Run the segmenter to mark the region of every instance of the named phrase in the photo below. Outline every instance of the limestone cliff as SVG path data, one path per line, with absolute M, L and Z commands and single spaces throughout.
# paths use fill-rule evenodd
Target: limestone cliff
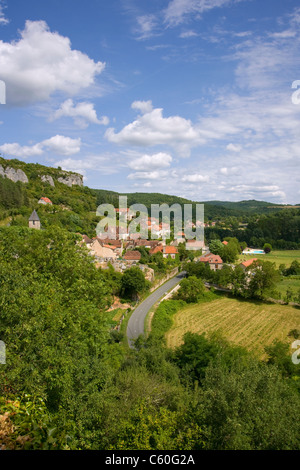
M 57 180 L 57 181 L 66 185 L 70 187 L 74 185 L 83 186 L 83 176 L 79 174 L 72 174 L 65 172 L 61 178 L 60 176 Z
M 16 182 L 20 181 L 23 183 L 28 183 L 28 178 L 26 174 L 20 169 L 15 169 L 11 167 L 7 167 L 4 169 L 1 164 L 0 167 L 0 175 L 9 179 L 14 182 Z

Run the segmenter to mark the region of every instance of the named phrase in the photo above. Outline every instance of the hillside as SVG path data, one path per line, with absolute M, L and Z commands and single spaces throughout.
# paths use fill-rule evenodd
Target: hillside
M 27 225 L 28 218 L 33 209 L 38 210 L 43 227 L 54 225 L 66 228 L 72 232 L 81 232 L 93 237 L 95 229 L 99 219 L 96 215 L 96 208 L 103 203 L 109 203 L 118 208 L 119 202 L 119 195 L 128 196 L 128 206 L 137 203 L 145 205 L 150 213 L 151 204 L 161 204 L 165 203 L 171 206 L 175 204 L 193 204 L 193 217 L 195 218 L 196 202 L 176 196 L 157 193 L 118 193 L 114 191 L 89 188 L 83 185 L 83 177 L 77 173 L 64 171 L 60 168 L 53 168 L 38 164 L 26 163 L 17 159 L 6 160 L 0 157 L 0 225 Z M 278 212 L 287 207 L 294 208 L 298 206 L 287 206 L 252 200 L 239 202 L 221 201 L 204 201 L 204 212 L 206 221 L 221 220 L 232 218 L 246 219 L 249 223 L 249 216 L 264 214 L 269 215 Z M 41 197 L 49 198 L 53 204 L 44 206 L 38 203 Z
M 233 211 L 236 213 L 243 213 L 243 214 L 247 213 L 252 214 L 250 213 L 262 214 L 262 213 L 266 214 L 277 211 L 283 209 L 289 209 L 296 208 L 296 209 L 300 207 L 299 205 L 291 205 L 277 204 L 271 203 L 264 201 L 250 200 L 246 200 L 237 202 L 225 201 L 217 201 L 206 201 L 205 204 L 211 206 L 222 206 L 222 207 Z

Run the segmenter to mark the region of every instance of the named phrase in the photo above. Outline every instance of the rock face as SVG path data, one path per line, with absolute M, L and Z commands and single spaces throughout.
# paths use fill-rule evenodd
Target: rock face
M 44 183 L 48 183 L 53 187 L 55 186 L 52 176 L 48 175 L 42 175 L 41 177 L 41 181 Z
M 73 174 L 65 173 L 63 177 L 59 177 L 57 180 L 57 181 L 66 185 L 70 187 L 74 185 L 83 186 L 83 176 L 78 174 Z
M 22 170 L 18 169 L 17 170 L 13 168 L 9 167 L 7 167 L 4 171 L 4 169 L 1 164 L 0 167 L 0 175 L 9 179 L 14 182 L 16 182 L 20 181 L 23 183 L 28 183 L 28 179 L 26 175 Z

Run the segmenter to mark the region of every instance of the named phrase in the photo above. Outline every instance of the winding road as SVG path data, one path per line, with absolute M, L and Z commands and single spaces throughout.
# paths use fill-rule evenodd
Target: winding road
M 134 347 L 133 344 L 134 340 L 138 338 L 139 335 L 144 334 L 144 325 L 146 316 L 149 311 L 154 304 L 168 292 L 178 284 L 185 276 L 186 272 L 181 272 L 174 277 L 170 279 L 151 294 L 140 304 L 136 308 L 133 312 L 129 320 L 127 327 L 127 337 L 129 345 L 132 349 Z

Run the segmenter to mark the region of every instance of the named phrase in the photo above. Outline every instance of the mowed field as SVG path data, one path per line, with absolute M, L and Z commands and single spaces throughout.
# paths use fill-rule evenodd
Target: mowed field
M 174 315 L 172 328 L 166 333 L 167 345 L 171 348 L 178 346 L 183 342 L 183 335 L 188 332 L 200 333 L 217 331 L 221 332 L 225 338 L 232 342 L 255 352 L 261 359 L 264 355 L 264 347 L 272 343 L 274 339 L 278 339 L 287 342 L 291 344 L 293 340 L 287 336 L 291 330 L 300 328 L 300 310 L 288 305 L 269 304 L 258 302 L 251 302 L 230 298 L 224 296 L 210 302 L 193 305 L 185 308 Z

